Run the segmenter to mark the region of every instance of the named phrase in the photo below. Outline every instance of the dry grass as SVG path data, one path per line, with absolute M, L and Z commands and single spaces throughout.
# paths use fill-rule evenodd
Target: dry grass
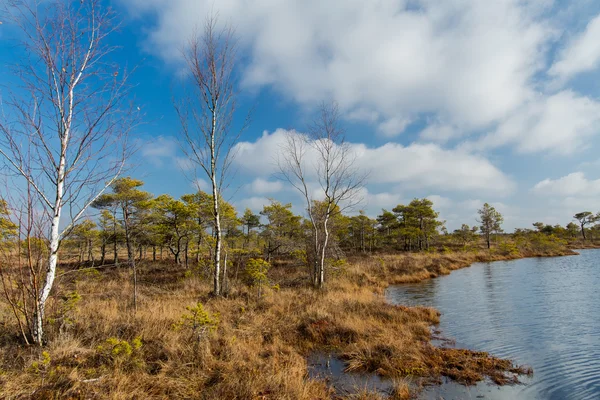
M 361 265 L 353 271 L 355 275 L 352 279 L 356 279 L 361 283 L 384 288 L 390 285 L 406 283 L 414 283 L 448 274 L 455 270 L 467 267 L 476 262 L 484 262 L 508 260 L 529 257 L 548 257 L 572 255 L 577 254 L 568 248 L 561 247 L 548 251 L 540 252 L 526 251 L 509 254 L 504 254 L 480 250 L 467 252 L 437 253 L 412 253 L 399 256 L 394 254 L 369 257 L 356 258 L 352 260 L 352 265 Z
M 327 290 L 317 291 L 307 288 L 303 270 L 284 264 L 274 267 L 269 275 L 282 289 L 268 289 L 260 300 L 255 292 L 235 281 L 229 298 L 211 298 L 209 282 L 196 276 L 186 276 L 185 271 L 169 263 L 147 263 L 141 267 L 140 305 L 136 315 L 132 315 L 130 275 L 126 269 L 112 269 L 96 273 L 73 273 L 64 276 L 57 288 L 56 298 L 75 290 L 83 299 L 50 328 L 50 345 L 44 349 L 21 347 L 8 313 L 0 308 L 0 393 L 2 398 L 67 398 L 156 399 L 179 398 L 215 399 L 327 399 L 336 396 L 325 382 L 308 379 L 306 357 L 313 350 L 334 352 L 342 358 L 350 371 L 374 372 L 395 381 L 393 399 L 409 399 L 411 387 L 406 378 L 434 379 L 444 375 L 469 385 L 488 376 L 498 383 L 511 383 L 514 373 L 524 372 L 507 361 L 472 351 L 436 348 L 430 344 L 430 326 L 438 322 L 439 312 L 430 308 L 394 306 L 386 303 L 383 295 L 386 285 L 431 278 L 485 259 L 485 253 L 469 254 L 458 253 L 449 255 L 393 255 L 353 259 L 341 275 L 330 278 Z M 175 329 L 188 307 L 201 301 L 209 313 L 218 315 L 218 328 L 199 337 L 191 329 Z M 115 342 L 106 344 L 111 337 L 126 342 L 130 349 L 113 352 Z M 356 393 L 351 398 L 375 398 L 373 393 Z M 141 340 L 141 347 L 136 348 L 136 340 Z M 53 309 L 61 309 L 58 300 Z

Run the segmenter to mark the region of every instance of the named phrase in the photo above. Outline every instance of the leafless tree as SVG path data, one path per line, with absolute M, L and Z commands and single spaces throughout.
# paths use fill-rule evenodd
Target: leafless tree
M 322 103 L 317 117 L 309 127 L 307 136 L 291 131 L 287 133 L 278 161 L 278 165 L 281 178 L 289 183 L 302 194 L 305 201 L 313 235 L 312 240 L 313 264 L 312 278 L 315 287 L 323 288 L 325 280 L 325 260 L 330 238 L 330 222 L 332 217 L 354 207 L 361 201 L 360 190 L 367 175 L 357 169 L 356 162 L 356 155 L 350 145 L 345 140 L 345 133 L 340 124 L 340 115 L 337 103 L 328 104 Z M 311 186 L 312 180 L 316 180 L 319 188 L 315 192 Z M 314 195 L 324 198 L 320 201 Z
M 37 307 L 32 319 L 33 340 L 38 344 L 43 344 L 45 306 L 53 287 L 61 241 L 84 214 L 90 205 L 121 172 L 131 148 L 128 141 L 128 134 L 139 116 L 139 108 L 126 101 L 132 87 L 127 84 L 129 73 L 125 67 L 109 62 L 110 57 L 117 47 L 106 44 L 106 38 L 116 30 L 114 11 L 102 6 L 102 0 L 71 1 L 8 0 L 3 3 L 3 14 L 21 31 L 23 55 L 21 61 L 12 67 L 14 78 L 2 105 L 0 120 L 0 154 L 17 185 L 30 185 L 36 197 L 35 207 L 44 211 L 39 217 L 48 219 L 50 228 L 47 234 L 48 254 L 36 299 Z
M 34 195 L 31 185 L 27 185 L 25 190 L 11 190 L 6 198 L 0 199 L 0 279 L 2 284 L 3 298 L 11 310 L 26 345 L 31 343 L 33 325 L 33 317 L 38 309 L 40 280 L 47 260 L 47 245 L 45 239 L 44 232 L 47 228 L 44 224 L 44 219 L 35 214 Z M 19 209 L 13 208 L 11 204 L 19 204 Z
M 213 295 L 221 295 L 223 279 L 221 268 L 222 242 L 221 209 L 222 196 L 230 174 L 231 164 L 235 155 L 235 146 L 241 134 L 249 124 L 248 116 L 239 129 L 234 129 L 233 122 L 236 110 L 235 68 L 237 56 L 237 45 L 232 27 L 219 28 L 216 16 L 209 16 L 206 21 L 202 32 L 191 37 L 184 52 L 189 81 L 186 95 L 174 104 L 181 122 L 182 130 L 182 147 L 187 156 L 209 180 L 212 191 L 215 245 L 213 256 L 214 269 L 213 274 Z

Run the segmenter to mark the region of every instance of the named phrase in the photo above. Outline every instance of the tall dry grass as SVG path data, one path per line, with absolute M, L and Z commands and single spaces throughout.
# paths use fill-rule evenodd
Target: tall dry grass
M 210 297 L 210 282 L 168 262 L 143 263 L 140 269 L 138 311 L 134 316 L 131 301 L 130 273 L 127 269 L 85 270 L 65 273 L 58 284 L 49 332 L 49 345 L 43 349 L 22 346 L 7 310 L 0 308 L 0 393 L 3 398 L 67 398 L 156 399 L 179 398 L 210 399 L 328 399 L 337 396 L 325 382 L 308 379 L 306 356 L 312 351 L 330 351 L 344 360 L 349 371 L 372 372 L 396 381 L 393 398 L 409 398 L 411 389 L 406 378 L 433 380 L 445 375 L 464 383 L 473 383 L 487 376 L 499 383 L 511 382 L 515 373 L 525 372 L 508 361 L 466 350 L 436 348 L 430 342 L 430 326 L 438 322 L 439 312 L 430 308 L 394 306 L 386 303 L 383 293 L 387 285 L 431 278 L 468 265 L 472 262 L 505 257 L 481 253 L 458 253 L 454 254 L 390 255 L 355 258 L 335 276 L 330 276 L 327 290 L 317 291 L 310 289 L 303 269 L 282 263 L 269 272 L 270 279 L 280 288 L 267 288 L 262 298 L 241 282 L 232 281 L 228 298 Z M 199 302 L 218 323 L 217 329 L 200 332 L 178 326 L 188 306 L 192 307 Z M 355 393 L 350 398 L 375 398 L 373 393 Z M 72 292 L 80 299 L 74 302 Z

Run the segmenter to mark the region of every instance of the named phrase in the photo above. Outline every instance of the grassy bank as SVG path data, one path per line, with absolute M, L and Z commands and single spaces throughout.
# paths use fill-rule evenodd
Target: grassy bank
M 385 288 L 390 285 L 406 283 L 414 283 L 440 276 L 446 275 L 455 270 L 467 267 L 477 262 L 488 262 L 510 260 L 532 257 L 550 257 L 576 255 L 576 252 L 565 247 L 558 247 L 550 249 L 529 251 L 531 250 L 522 250 L 506 252 L 479 250 L 464 252 L 434 253 L 418 253 L 399 256 L 395 255 L 382 255 L 374 257 L 356 258 L 353 263 L 361 263 L 361 268 L 357 269 L 356 273 L 379 287 Z
M 345 361 L 348 370 L 373 372 L 394 380 L 394 398 L 408 398 L 416 379 L 432 381 L 444 376 L 469 384 L 487 377 L 500 384 L 514 381 L 517 373 L 529 372 L 485 353 L 456 349 L 440 349 L 430 343 L 430 326 L 438 322 L 439 312 L 430 308 L 394 306 L 386 303 L 383 293 L 388 285 L 432 278 L 479 261 L 490 261 L 533 256 L 552 256 L 572 253 L 563 249 L 551 252 L 502 254 L 483 251 L 441 254 L 416 254 L 355 257 L 329 277 L 328 288 L 322 292 L 307 288 L 306 272 L 303 268 L 282 262 L 274 266 L 269 273 L 271 284 L 259 298 L 257 291 L 238 281 L 231 281 L 231 293 L 227 299 L 211 298 L 209 281 L 171 263 L 143 263 L 141 267 L 140 305 L 137 314 L 132 313 L 130 275 L 125 269 L 73 270 L 64 267 L 51 314 L 50 344 L 44 349 L 22 347 L 7 309 L 2 309 L 0 328 L 0 392 L 3 398 L 99 398 L 310 399 L 328 399 L 336 396 L 324 382 L 308 379 L 305 356 L 316 350 L 333 352 Z M 372 398 L 374 394 L 362 393 L 355 396 Z

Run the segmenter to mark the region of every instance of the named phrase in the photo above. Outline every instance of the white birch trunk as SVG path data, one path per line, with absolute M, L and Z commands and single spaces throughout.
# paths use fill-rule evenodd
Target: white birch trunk
M 319 270 L 318 283 L 318 288 L 323 288 L 324 282 L 325 260 L 329 237 L 328 222 L 329 218 L 330 217 L 326 216 L 323 224 L 324 230 L 324 240 L 323 245 L 321 250 Z M 329 215 L 329 210 L 328 213 Z
M 222 243 L 222 236 L 220 220 L 219 195 L 218 186 L 216 176 L 216 164 L 215 145 L 216 123 L 216 117 L 215 113 L 216 107 L 216 103 L 213 109 L 211 142 L 211 179 L 213 199 L 213 206 L 215 229 L 215 237 L 216 241 L 215 245 L 214 264 L 214 282 L 213 286 L 214 295 L 218 297 L 221 293 L 220 276 L 220 260 Z
M 60 243 L 60 235 L 59 226 L 62 209 L 62 202 L 64 187 L 65 163 L 65 153 L 64 149 L 61 153 L 56 190 L 56 196 L 49 240 L 49 257 L 46 272 L 45 282 L 40 292 L 36 312 L 34 316 L 34 325 L 33 334 L 35 342 L 39 345 L 43 345 L 44 332 L 43 325 L 45 314 L 45 306 L 50 294 L 54 282 L 58 260 L 58 251 Z M 65 143 L 68 138 L 68 131 L 63 140 L 63 150 L 65 147 Z

